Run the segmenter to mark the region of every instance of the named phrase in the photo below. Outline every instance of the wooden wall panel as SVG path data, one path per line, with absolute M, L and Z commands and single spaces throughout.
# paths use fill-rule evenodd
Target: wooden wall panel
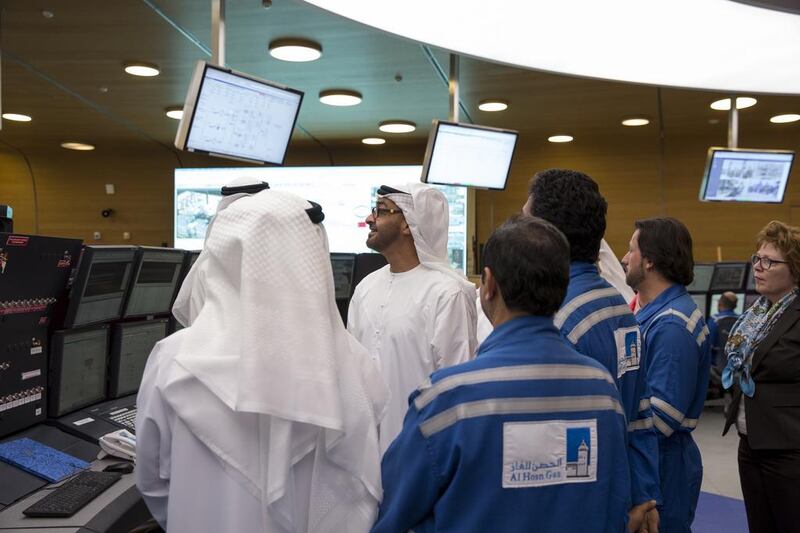
M 755 233 L 772 218 L 800 224 L 800 163 L 795 165 L 783 205 L 737 205 L 700 202 L 697 198 L 707 147 L 725 141 L 714 136 L 672 137 L 666 132 L 663 164 L 656 128 L 635 133 L 625 130 L 617 135 L 577 139 L 573 143 L 558 145 L 539 139 L 522 139 L 512 167 L 508 188 L 504 191 L 481 191 L 477 192 L 476 220 L 479 242 L 485 242 L 493 228 L 520 209 L 526 200 L 528 180 L 536 171 L 553 167 L 576 168 L 595 178 L 609 202 L 607 238 L 620 257 L 625 252 L 635 219 L 663 215 L 675 216 L 686 223 L 694 237 L 696 261 L 716 261 L 718 245 L 725 260 L 741 259 L 751 255 Z M 171 241 L 173 172 L 179 161 L 172 152 L 154 143 L 145 142 L 108 147 L 86 154 L 57 149 L 28 153 L 39 190 L 39 233 L 75 237 L 101 244 L 125 243 L 155 245 Z M 29 174 L 20 154 L 4 149 L 0 153 L 0 200 L 14 206 L 16 230 L 33 233 L 33 199 Z M 396 142 L 375 148 L 351 144 L 328 145 L 336 165 L 399 164 L 420 164 L 424 151 L 424 144 Z M 313 143 L 290 147 L 287 165 L 329 165 L 329 153 Z M 777 133 L 748 141 L 748 146 L 800 149 L 798 135 Z M 187 167 L 239 165 L 239 163 L 181 152 L 180 163 Z M 112 197 L 105 194 L 104 185 L 112 182 L 118 191 Z M 99 215 L 103 208 L 114 208 L 115 216 L 105 219 Z M 92 239 L 92 231 L 100 231 L 104 237 L 97 242 Z M 124 231 L 131 232 L 131 241 L 122 241 Z

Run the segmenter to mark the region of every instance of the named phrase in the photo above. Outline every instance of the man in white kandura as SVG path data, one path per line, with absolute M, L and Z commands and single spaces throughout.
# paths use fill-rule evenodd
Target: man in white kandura
M 379 188 L 376 206 L 366 220 L 370 230 L 366 244 L 383 255 L 390 264 L 366 277 L 356 288 L 349 307 L 348 328 L 378 362 L 390 392 L 390 400 L 386 416 L 380 425 L 380 446 L 383 453 L 400 432 L 408 404 L 408 396 L 422 384 L 432 372 L 440 368 L 464 362 L 472 358 L 476 348 L 476 309 L 473 301 L 475 288 L 464 276 L 451 268 L 447 256 L 449 217 L 447 201 L 441 191 L 420 183 L 410 183 L 401 190 L 385 186 Z
M 333 281 L 321 208 L 286 192 L 265 190 L 256 194 L 225 199 L 209 230 L 204 249 L 182 287 L 173 312 L 188 327 L 157 343 L 148 361 L 137 400 L 137 485 L 155 519 L 170 532 L 367 532 L 374 521 L 381 492 L 377 426 L 389 395 L 376 367 L 363 347 L 343 328 L 334 301 Z

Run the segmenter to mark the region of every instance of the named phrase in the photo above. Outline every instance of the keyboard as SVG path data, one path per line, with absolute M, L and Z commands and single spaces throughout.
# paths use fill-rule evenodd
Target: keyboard
M 70 517 L 107 489 L 121 478 L 122 474 L 115 472 L 100 472 L 87 470 L 80 473 L 75 477 L 54 490 L 37 502 L 23 511 L 23 514 L 29 517 Z
M 133 433 L 135 433 L 135 420 L 137 413 L 136 407 L 130 407 L 126 408 L 121 408 L 117 410 L 106 413 L 103 417 L 109 421 L 128 430 Z

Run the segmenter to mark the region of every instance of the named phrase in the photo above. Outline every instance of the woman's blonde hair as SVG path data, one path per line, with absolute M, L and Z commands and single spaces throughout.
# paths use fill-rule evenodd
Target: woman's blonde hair
M 795 281 L 800 282 L 800 228 L 795 226 L 791 226 L 777 220 L 773 220 L 766 225 L 759 233 L 756 240 L 758 249 L 765 244 L 771 244 L 781 252 L 786 260 Z

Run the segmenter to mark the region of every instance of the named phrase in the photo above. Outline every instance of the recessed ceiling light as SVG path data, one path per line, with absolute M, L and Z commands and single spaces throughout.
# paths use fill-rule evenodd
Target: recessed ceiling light
M 172 119 L 181 120 L 183 116 L 183 106 L 174 106 L 166 108 L 166 116 Z
M 83 151 L 88 151 L 96 149 L 94 145 L 78 142 L 61 142 L 61 147 L 72 150 Z
M 54 13 L 51 11 L 47 10 L 43 10 L 41 13 L 43 17 L 47 19 L 51 19 L 54 17 Z
M 379 124 L 379 130 L 386 133 L 407 133 L 415 131 L 417 125 L 413 122 L 401 120 L 387 120 L 389 121 L 384 121 Z
M 756 98 L 748 97 L 736 97 L 736 108 L 741 109 L 748 108 L 754 106 L 757 102 Z M 715 101 L 709 106 L 715 110 L 721 110 L 725 111 L 730 110 L 731 106 L 731 102 L 730 98 L 727 98 Z
M 494 112 L 503 111 L 508 108 L 508 102 L 504 100 L 494 99 L 490 99 L 486 100 L 482 100 L 479 104 L 478 109 L 482 111 L 489 112 Z
M 622 125 L 631 127 L 648 125 L 651 121 L 649 119 L 642 117 L 632 117 L 622 120 Z
M 360 141 L 364 144 L 371 145 L 381 145 L 386 143 L 386 140 L 382 138 L 372 137 L 367 137 L 369 138 L 365 138 Z
M 573 141 L 573 137 L 569 135 L 565 135 L 561 134 L 563 135 L 555 135 L 548 137 L 548 141 L 550 142 L 557 143 L 565 143 Z
M 322 49 L 321 45 L 313 41 L 302 39 L 287 38 L 289 39 L 279 39 L 269 43 L 269 52 L 272 57 L 280 60 L 294 62 L 304 62 L 318 60 L 322 54 Z
M 143 77 L 153 77 L 159 75 L 160 71 L 156 65 L 152 64 L 135 62 L 137 63 L 127 63 L 124 67 L 125 72 L 131 75 Z
M 12 113 L 3 113 L 2 118 L 7 120 L 19 122 L 29 122 L 33 119 L 30 116 L 22 114 Z
M 319 94 L 320 101 L 325 104 L 335 106 L 353 106 L 362 102 L 362 94 L 356 91 L 341 89 L 331 89 L 322 91 Z
M 800 114 L 796 114 L 787 114 L 777 115 L 770 118 L 770 123 L 788 123 L 793 122 L 800 121 Z

